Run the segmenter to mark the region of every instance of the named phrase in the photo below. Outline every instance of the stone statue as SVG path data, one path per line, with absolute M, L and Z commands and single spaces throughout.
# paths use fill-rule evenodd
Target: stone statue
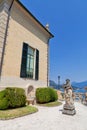
M 72 88 L 70 84 L 70 80 L 68 79 L 66 79 L 66 84 L 63 85 L 65 97 L 65 103 L 63 107 L 63 114 L 75 115 L 74 114 L 76 113 L 74 105 L 73 95 Z
M 66 81 L 66 85 L 65 83 L 64 86 L 63 86 L 65 90 L 65 100 L 66 104 L 73 104 L 74 102 L 73 103 L 72 92 L 72 88 L 70 84 L 70 80 L 68 78 Z
M 84 105 L 87 105 L 87 91 L 84 96 L 85 96 L 84 103 Z

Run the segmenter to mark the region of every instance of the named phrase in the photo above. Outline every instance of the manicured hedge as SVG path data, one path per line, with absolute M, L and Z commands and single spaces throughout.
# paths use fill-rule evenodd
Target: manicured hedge
M 9 103 L 7 99 L 5 98 L 1 99 L 0 100 L 0 110 L 4 110 L 8 109 L 9 105 Z
M 6 88 L 6 98 L 8 99 L 9 103 L 9 107 L 11 108 L 15 108 L 25 106 L 26 102 L 26 98 L 24 89 L 20 88 Z
M 9 105 L 9 103 L 7 99 L 6 98 L 6 90 L 2 90 L 1 92 L 0 90 L 0 109 L 3 110 L 7 109 Z
M 15 88 L 17 87 L 12 88 L 8 87 L 10 88 L 7 88 L 4 90 L 0 92 L 0 109 L 3 110 L 1 109 L 5 110 L 4 109 L 12 108 L 16 108 L 25 106 L 26 102 L 26 98 L 24 89 L 20 88 Z
M 58 98 L 57 92 L 53 89 L 49 87 L 45 87 L 47 88 L 37 88 L 36 91 L 36 99 L 37 103 L 46 103 L 54 101 L 56 101 Z
M 58 97 L 57 91 L 51 88 L 50 87 L 50 92 L 51 102 L 55 101 L 59 98 Z

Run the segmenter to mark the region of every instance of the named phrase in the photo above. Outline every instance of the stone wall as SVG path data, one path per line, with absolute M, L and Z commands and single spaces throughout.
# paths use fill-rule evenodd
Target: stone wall
M 2 3 L 0 4 L 0 69 L 2 69 L 2 67 L 1 67 L 1 62 L 2 62 L 2 53 L 3 53 L 4 43 L 5 42 L 5 32 L 6 32 L 7 20 L 8 19 L 8 8 L 9 8 L 9 5 L 7 3 L 3 1 Z M 0 70 L 1 71 L 1 70 Z
M 19 6 L 17 2 L 15 2 L 12 8 L 11 13 L 9 24 L 7 39 L 5 49 L 4 59 L 2 71 L 2 75 L 1 79 L 0 86 L 25 86 L 29 83 L 37 87 L 38 86 L 47 86 L 47 76 L 48 70 L 47 72 L 48 66 L 48 55 L 47 51 L 48 47 L 48 42 L 49 36 L 47 32 L 34 20 L 23 8 Z M 40 56 L 39 59 L 39 79 L 38 81 L 25 79 L 20 78 L 21 63 L 22 53 L 23 42 L 25 42 L 35 49 L 38 49 L 39 51 Z M 6 15 L 4 16 L 3 14 L 3 18 L 8 15 L 3 12 Z M 2 28 L 2 31 L 5 31 L 5 25 L 3 30 Z M 2 21 L 6 22 L 5 20 Z M 2 24 L 1 27 L 3 27 Z M 0 44 L 1 46 L 1 42 Z M 2 12 L 1 13 L 2 15 Z

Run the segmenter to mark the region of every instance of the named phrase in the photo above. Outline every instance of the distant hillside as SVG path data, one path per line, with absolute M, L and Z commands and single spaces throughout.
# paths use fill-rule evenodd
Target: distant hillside
M 58 86 L 54 81 L 50 80 L 49 82 L 49 86 L 55 88 Z
M 71 85 L 73 89 L 73 90 L 77 90 L 79 88 L 73 85 Z
M 75 92 L 80 92 L 85 93 L 87 91 L 84 89 L 87 85 L 87 81 L 83 81 L 85 82 L 72 82 L 72 85 Z
M 87 85 L 87 81 L 83 81 L 85 82 L 72 82 L 71 85 L 75 93 L 76 92 L 83 92 L 83 93 L 87 91 L 84 89 Z M 65 90 L 62 88 L 62 85 L 58 86 L 58 84 L 51 80 L 49 82 L 49 86 L 54 88 L 57 89 L 61 90 L 61 91 Z
M 57 83 L 56 83 L 52 80 L 49 81 L 49 86 L 55 88 L 56 89 L 60 89 L 61 88 L 61 84 L 59 87 Z
M 85 87 L 86 85 L 87 87 L 87 81 L 82 81 L 84 82 L 72 82 L 72 86 L 74 86 L 81 89 Z

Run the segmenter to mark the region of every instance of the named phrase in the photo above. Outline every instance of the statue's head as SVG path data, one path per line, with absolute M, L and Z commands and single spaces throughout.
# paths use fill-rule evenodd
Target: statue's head
M 71 88 L 70 81 L 69 79 L 66 79 L 66 84 L 63 84 L 63 88 L 67 90 Z
M 66 79 L 66 83 L 69 83 L 71 81 L 68 79 Z

